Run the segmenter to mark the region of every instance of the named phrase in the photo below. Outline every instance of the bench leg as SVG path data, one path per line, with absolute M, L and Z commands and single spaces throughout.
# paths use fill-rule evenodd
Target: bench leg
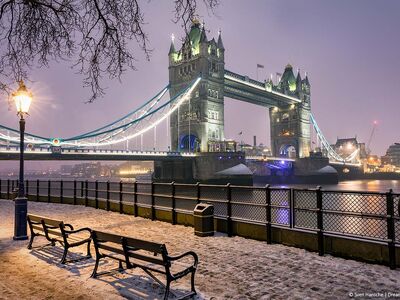
M 30 250 L 31 248 L 32 250 L 33 239 L 34 241 L 35 234 L 31 234 L 29 243 L 27 248 Z
M 68 247 L 65 246 L 64 248 L 64 252 L 61 260 L 61 264 L 65 264 L 68 251 Z
M 87 257 L 89 258 L 93 257 L 91 256 L 90 247 L 91 241 L 89 241 L 87 247 Z
M 94 269 L 90 277 L 92 278 L 96 278 L 97 276 L 97 271 L 99 263 L 100 258 L 96 255 L 96 260 L 95 264 Z
M 196 270 L 192 271 L 191 278 L 191 290 L 194 294 L 198 294 L 197 293 L 195 289 L 195 271 Z
M 170 288 L 170 282 L 168 279 L 165 287 L 165 289 L 164 300 L 167 300 L 169 296 Z

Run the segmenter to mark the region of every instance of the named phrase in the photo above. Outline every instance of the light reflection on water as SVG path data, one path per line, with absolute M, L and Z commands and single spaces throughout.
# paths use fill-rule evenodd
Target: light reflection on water
M 336 185 L 321 185 L 323 189 L 328 190 L 340 190 L 359 191 L 382 192 L 386 192 L 390 190 L 388 189 L 392 189 L 396 193 L 400 193 L 400 180 L 353 180 L 351 181 L 344 181 L 340 182 Z M 309 184 L 294 184 L 292 185 L 273 185 L 273 187 L 278 187 L 285 188 L 283 187 L 289 188 L 287 187 L 294 188 L 316 188 L 317 184 L 313 185 Z M 258 184 L 256 186 L 264 186 Z

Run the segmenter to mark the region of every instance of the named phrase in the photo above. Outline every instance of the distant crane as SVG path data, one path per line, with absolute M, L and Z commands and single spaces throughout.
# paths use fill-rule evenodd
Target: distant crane
M 371 152 L 370 145 L 372 141 L 374 134 L 376 130 L 376 128 L 378 124 L 379 123 L 375 120 L 373 123 L 373 125 L 368 141 L 366 148 L 366 149 L 368 156 Z

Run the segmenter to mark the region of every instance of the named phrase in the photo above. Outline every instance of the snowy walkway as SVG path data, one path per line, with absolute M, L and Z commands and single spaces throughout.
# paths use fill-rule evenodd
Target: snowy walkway
M 198 252 L 200 263 L 196 278 L 196 286 L 201 295 L 197 299 L 349 299 L 349 293 L 376 292 L 400 292 L 400 270 L 393 271 L 384 266 L 367 264 L 328 256 L 320 257 L 315 253 L 280 245 L 268 245 L 264 242 L 235 237 L 229 238 L 220 234 L 214 237 L 200 238 L 193 235 L 193 228 L 175 225 L 146 219 L 78 206 L 29 202 L 29 212 L 60 219 L 77 227 L 85 226 L 165 243 L 171 255 L 190 250 Z M 62 265 L 58 264 L 62 251 L 60 247 L 48 247 L 31 251 L 26 249 L 27 241 L 12 242 L 13 226 L 13 202 L 0 199 L 0 299 L 119 299 L 124 297 L 131 299 L 147 299 L 162 298 L 163 290 L 142 272 L 137 270 L 131 270 L 125 273 L 93 279 L 89 278 L 93 268 L 93 260 L 87 260 L 74 264 Z M 179 282 L 178 290 L 189 291 L 189 281 Z M 102 265 L 99 271 L 106 269 L 111 267 Z M 116 262 L 106 262 L 111 265 L 116 266 Z M 80 251 L 77 247 L 73 251 Z

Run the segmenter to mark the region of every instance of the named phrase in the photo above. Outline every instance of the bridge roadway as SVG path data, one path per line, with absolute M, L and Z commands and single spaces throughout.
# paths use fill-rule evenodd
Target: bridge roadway
M 192 153 L 160 151 L 129 151 L 125 150 L 81 149 L 61 149 L 61 152 L 55 152 L 50 148 L 36 148 L 32 149 L 26 149 L 24 153 L 24 160 L 44 160 L 70 160 L 77 161 L 81 160 L 116 161 L 151 161 L 174 160 L 189 160 L 201 155 L 201 153 Z M 19 160 L 19 147 L 15 146 L 5 147 L 0 146 L 0 160 Z M 247 156 L 245 160 L 262 161 L 295 161 L 295 159 L 275 157 L 255 156 Z
M 34 149 L 26 149 L 24 156 L 24 160 L 70 160 L 77 161 L 81 160 L 126 161 L 151 161 L 174 160 L 186 160 L 191 159 L 197 155 L 194 153 L 185 153 L 161 151 L 129 151 L 125 150 L 79 149 L 62 149 L 58 152 L 53 151 L 51 148 L 36 148 Z M 19 147 L 0 147 L 0 160 L 19 160 Z

